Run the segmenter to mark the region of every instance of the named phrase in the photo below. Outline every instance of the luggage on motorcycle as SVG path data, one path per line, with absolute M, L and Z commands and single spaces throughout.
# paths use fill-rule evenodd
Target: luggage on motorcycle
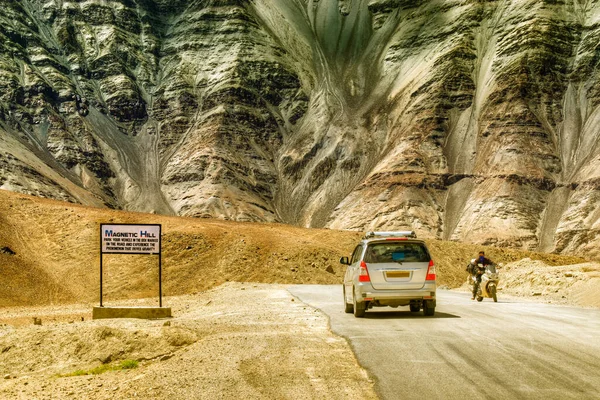
M 467 266 L 466 270 L 469 274 L 473 275 L 474 273 L 474 268 L 475 266 L 471 263 L 470 262 Z

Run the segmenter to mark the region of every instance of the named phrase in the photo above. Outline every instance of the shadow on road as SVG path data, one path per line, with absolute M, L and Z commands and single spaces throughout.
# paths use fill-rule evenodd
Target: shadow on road
M 430 319 L 458 318 L 462 318 L 457 315 L 439 312 L 436 312 L 434 316 L 430 316 L 426 317 L 421 313 L 413 313 L 409 311 L 366 311 L 364 318 L 373 319 L 421 319 L 425 320 Z

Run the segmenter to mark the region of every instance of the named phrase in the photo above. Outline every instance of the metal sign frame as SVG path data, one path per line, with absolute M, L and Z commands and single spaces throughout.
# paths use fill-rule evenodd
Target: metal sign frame
M 124 224 L 102 223 L 100 225 L 100 307 L 103 307 L 103 254 L 126 254 L 149 255 L 158 255 L 159 273 L 159 307 L 162 307 L 162 259 L 161 255 L 162 251 L 162 224 L 129 224 L 131 223 Z M 158 228 L 158 252 L 128 251 L 120 250 L 104 251 L 104 240 L 103 231 L 107 226 L 114 227 L 151 227 Z

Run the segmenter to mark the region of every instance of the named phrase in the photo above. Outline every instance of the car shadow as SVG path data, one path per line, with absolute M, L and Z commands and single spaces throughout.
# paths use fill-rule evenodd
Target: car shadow
M 408 311 L 367 311 L 364 316 L 364 318 L 371 319 L 434 319 L 457 318 L 461 318 L 460 316 L 452 314 L 440 312 L 436 312 L 433 316 L 424 316 L 422 312 L 415 313 Z

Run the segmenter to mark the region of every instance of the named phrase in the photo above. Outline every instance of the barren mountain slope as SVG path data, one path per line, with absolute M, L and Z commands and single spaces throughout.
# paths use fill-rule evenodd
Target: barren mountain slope
M 157 213 L 298 224 L 302 226 L 362 229 L 412 228 L 425 237 L 598 256 L 599 186 L 599 98 L 598 60 L 600 1 L 503 0 L 480 2 L 462 0 L 198 0 L 194 1 L 132 0 L 96 1 L 2 0 L 0 10 L 0 188 L 84 203 Z

